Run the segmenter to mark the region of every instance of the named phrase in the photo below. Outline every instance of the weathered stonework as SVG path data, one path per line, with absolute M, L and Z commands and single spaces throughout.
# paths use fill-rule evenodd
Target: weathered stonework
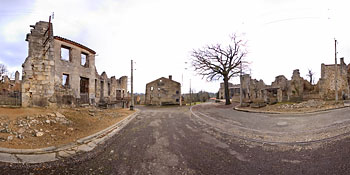
M 251 79 L 250 75 L 242 75 L 242 94 L 244 102 L 258 102 L 263 101 L 268 103 L 276 101 L 276 102 L 291 101 L 299 101 L 313 99 L 323 99 L 327 100 L 331 99 L 335 99 L 335 64 L 329 65 L 321 64 L 321 77 L 316 85 L 313 85 L 308 81 L 302 78 L 298 69 L 294 70 L 290 81 L 282 75 L 276 77 L 274 82 L 270 85 L 265 85 L 262 80 L 258 81 L 254 79 Z M 338 69 L 338 76 L 337 80 L 338 94 L 339 99 L 349 99 L 350 95 L 350 64 L 346 65 L 343 58 L 340 59 L 340 64 L 337 65 Z M 241 94 L 237 93 L 232 96 L 232 100 L 238 101 Z M 220 85 L 220 89 L 222 88 Z
M 320 97 L 324 99 L 334 99 L 335 97 L 335 64 L 329 65 L 322 64 L 321 67 L 321 78 L 320 78 L 318 83 L 319 93 Z M 341 98 L 349 98 L 349 93 L 350 93 L 349 89 L 350 81 L 350 66 L 345 64 L 344 59 L 340 59 L 340 64 L 337 65 L 338 75 L 337 74 L 338 97 Z
M 15 73 L 15 79 L 13 80 L 10 79 L 7 75 L 3 76 L 0 82 L 0 95 L 2 95 L 13 92 L 20 92 L 21 88 L 21 80 L 19 80 L 19 73 L 17 70 Z
M 173 80 L 171 76 L 169 76 L 169 79 L 167 78 L 162 77 L 158 79 L 146 84 L 145 100 L 145 104 L 150 105 L 161 105 L 176 104 L 180 104 L 181 88 L 181 84 Z
M 26 39 L 29 45 L 28 56 L 23 64 L 22 91 L 22 107 L 33 106 L 46 106 L 69 105 L 75 105 L 86 104 L 95 105 L 102 102 L 115 102 L 127 96 L 127 77 L 124 76 L 119 79 L 113 77 L 109 79 L 104 71 L 101 75 L 98 75 L 95 65 L 95 56 L 96 52 L 89 48 L 73 41 L 57 36 L 53 36 L 53 28 L 51 23 L 40 21 L 35 24 L 32 28 Z
M 225 94 L 224 83 L 220 83 L 220 86 L 218 94 L 219 92 L 219 98 L 221 99 L 225 99 Z M 232 83 L 228 83 L 229 90 L 230 89 L 234 86 Z M 232 96 L 232 94 L 230 91 L 230 96 Z
M 242 78 L 242 94 L 243 102 L 262 102 L 271 103 L 287 101 L 298 101 L 302 100 L 305 92 L 303 87 L 308 87 L 308 92 L 314 89 L 312 85 L 301 77 L 298 69 L 293 71 L 293 75 L 291 80 L 288 80 L 285 76 L 281 75 L 277 76 L 274 82 L 271 83 L 271 85 L 267 85 L 261 80 L 252 79 L 249 74 L 243 75 Z M 235 93 L 232 97 L 232 101 L 237 101 L 241 98 L 239 93 Z M 236 89 L 239 90 L 238 86 Z

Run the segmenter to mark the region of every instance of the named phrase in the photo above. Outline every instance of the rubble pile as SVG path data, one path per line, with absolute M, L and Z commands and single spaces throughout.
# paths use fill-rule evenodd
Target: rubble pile
M 291 109 L 308 108 L 320 108 L 326 105 L 326 102 L 325 101 L 317 100 L 309 100 L 301 103 L 289 104 L 283 104 L 277 107 L 280 109 Z
M 14 139 L 24 139 L 30 137 L 41 137 L 47 135 L 51 137 L 55 137 L 52 131 L 58 130 L 57 129 L 60 124 L 66 126 L 68 131 L 73 131 L 74 129 L 69 127 L 74 123 L 65 117 L 64 115 L 58 112 L 53 113 L 42 114 L 29 116 L 19 117 L 15 120 L 11 120 L 6 116 L 0 116 L 0 141 L 10 141 Z

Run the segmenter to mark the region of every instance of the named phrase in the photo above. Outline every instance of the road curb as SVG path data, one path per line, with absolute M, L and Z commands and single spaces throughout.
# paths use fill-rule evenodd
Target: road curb
M 54 161 L 59 160 L 59 159 L 72 156 L 80 152 L 87 152 L 93 150 L 97 146 L 104 143 L 107 140 L 119 132 L 123 128 L 131 121 L 132 121 L 141 110 L 136 109 L 135 108 L 136 112 L 128 116 L 122 120 L 113 125 L 98 132 L 89 136 L 77 140 L 77 141 L 62 145 L 36 149 L 18 149 L 4 148 L 0 147 L 0 162 L 15 163 L 40 163 Z
M 314 111 L 302 112 L 279 112 L 275 111 L 271 112 L 267 111 L 258 111 L 246 109 L 242 109 L 238 107 L 240 105 L 238 105 L 233 108 L 233 110 L 234 110 L 242 112 L 254 113 L 269 114 L 297 114 L 295 115 L 302 114 L 315 114 L 323 112 L 326 112 L 339 109 L 347 108 L 350 106 L 345 106 L 336 108 L 326 109 Z
M 299 145 L 309 145 L 315 143 L 319 143 L 323 142 L 337 139 L 342 137 L 349 136 L 350 132 L 346 132 L 340 134 L 324 138 L 311 140 L 305 141 L 289 141 L 291 142 L 285 141 L 277 141 L 269 140 L 257 139 L 244 136 L 232 133 L 230 135 L 238 139 L 261 144 L 278 145 L 288 145 L 292 146 Z M 193 107 L 195 107 L 196 106 L 192 106 L 190 109 L 191 115 L 194 116 L 204 122 L 208 124 L 207 122 L 193 111 Z M 336 109 L 340 109 L 342 108 L 338 108 Z M 346 107 L 341 107 L 344 108 Z M 202 113 L 201 115 L 203 115 Z

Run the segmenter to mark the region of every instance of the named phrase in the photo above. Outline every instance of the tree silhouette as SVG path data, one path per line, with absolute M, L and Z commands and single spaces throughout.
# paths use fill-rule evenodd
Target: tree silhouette
M 222 46 L 221 44 L 209 45 L 206 46 L 201 49 L 193 50 L 192 53 L 192 65 L 197 73 L 205 77 L 209 81 L 218 80 L 223 78 L 224 82 L 226 105 L 230 105 L 230 98 L 228 85 L 228 81 L 233 77 L 238 75 L 241 71 L 242 67 L 242 63 L 247 53 L 245 49 L 245 44 L 246 42 L 238 38 L 235 33 L 231 38 L 231 43 L 226 46 Z

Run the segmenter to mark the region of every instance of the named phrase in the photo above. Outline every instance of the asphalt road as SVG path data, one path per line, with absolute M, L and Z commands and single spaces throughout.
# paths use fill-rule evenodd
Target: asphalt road
M 135 119 L 119 133 L 102 145 L 96 147 L 93 151 L 55 162 L 30 165 L 0 163 L 0 174 L 126 174 L 211 174 L 327 174 L 350 174 L 350 138 L 346 137 L 323 142 L 315 147 L 308 145 L 303 145 L 284 147 L 280 145 L 274 145 L 255 143 L 238 138 L 233 134 L 228 133 L 214 123 L 206 122 L 190 114 L 189 107 L 170 107 L 164 108 L 144 107 Z M 240 114 L 249 116 L 251 114 L 233 113 L 232 117 Z M 217 121 L 224 121 L 224 119 L 217 117 Z M 349 115 L 345 111 L 343 115 Z

